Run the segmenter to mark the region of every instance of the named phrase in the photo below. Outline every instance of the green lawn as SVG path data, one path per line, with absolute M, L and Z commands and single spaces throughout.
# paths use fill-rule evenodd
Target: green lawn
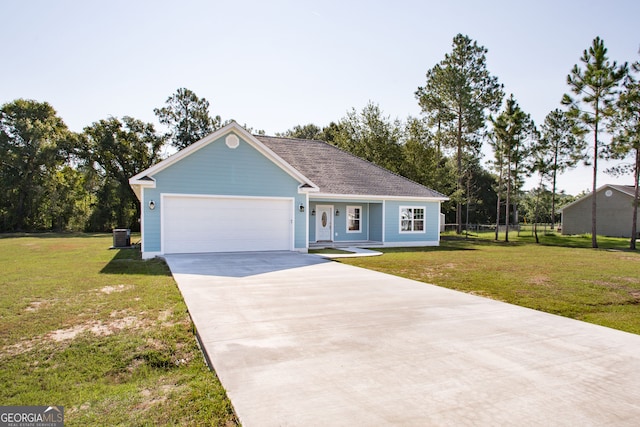
M 66 425 L 237 425 L 231 405 L 215 374 L 208 370 L 197 345 L 192 324 L 181 296 L 165 264 L 158 260 L 142 261 L 138 250 L 107 250 L 113 241 L 111 235 L 44 235 L 0 238 L 0 402 L 4 405 L 64 405 Z
M 208 370 L 198 349 L 192 324 L 181 296 L 165 264 L 158 260 L 142 261 L 138 250 L 107 250 L 113 240 L 110 235 L 45 235 L 31 236 L 4 236 L 0 241 L 0 400 L 3 405 L 64 405 L 66 425 L 237 425 L 231 405 L 214 373 Z M 384 256 L 344 259 L 340 262 L 357 265 L 640 334 L 640 253 L 626 250 L 628 241 L 620 239 L 600 239 L 601 249 L 590 249 L 590 237 L 543 236 L 541 245 L 536 245 L 531 237 L 513 235 L 511 244 L 492 242 L 490 234 L 468 239 L 446 237 L 438 248 L 384 249 Z
M 440 247 L 383 249 L 384 255 L 377 257 L 340 259 L 341 262 L 401 276 L 556 314 L 640 334 L 640 251 L 628 251 L 628 239 L 598 238 L 600 249 L 591 249 L 591 236 L 569 237 L 555 235 L 541 236 L 541 244 L 535 244 L 533 237 L 510 234 L 511 243 L 495 242 L 491 233 L 469 238 L 444 237 Z

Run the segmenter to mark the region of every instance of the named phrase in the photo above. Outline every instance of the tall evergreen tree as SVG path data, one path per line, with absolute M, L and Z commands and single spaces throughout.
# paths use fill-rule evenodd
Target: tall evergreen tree
M 505 152 L 503 148 L 503 140 L 496 135 L 495 128 L 493 131 L 488 133 L 488 141 L 494 153 L 494 161 L 492 163 L 494 168 L 498 174 L 498 177 L 495 188 L 496 196 L 496 207 L 495 230 L 495 240 L 499 240 L 499 234 L 502 200 L 502 195 L 505 191 L 504 190 Z
M 557 175 L 568 169 L 576 166 L 579 161 L 583 158 L 584 145 L 584 140 L 578 137 L 572 132 L 573 126 L 572 121 L 567 118 L 566 113 L 557 109 L 547 115 L 542 126 L 542 136 L 540 144 L 537 148 L 540 159 L 537 166 L 546 168 L 545 174 L 550 176 L 552 188 L 551 191 L 552 195 L 551 218 L 551 231 L 555 226 L 555 214 L 557 183 Z
M 505 222 L 506 228 L 505 241 L 509 241 L 510 210 L 513 196 L 517 196 L 518 192 L 523 182 L 523 175 L 528 168 L 525 163 L 531 151 L 532 142 L 536 135 L 535 127 L 529 115 L 521 110 L 513 95 L 507 100 L 504 111 L 496 118 L 491 118 L 494 129 L 494 134 L 499 143 L 495 144 L 493 148 L 502 151 L 496 153 L 496 157 L 504 168 L 504 177 L 506 181 L 506 215 Z M 518 223 L 516 203 L 514 203 L 514 222 Z
M 179 88 L 176 93 L 167 98 L 165 107 L 154 109 L 154 113 L 158 118 L 161 124 L 167 125 L 170 129 L 169 137 L 172 145 L 178 149 L 182 149 L 201 139 L 222 126 L 220 116 L 211 117 L 209 111 L 209 102 L 204 98 L 200 98 L 191 90 L 184 88 Z
M 445 144 L 451 144 L 455 151 L 457 174 L 457 195 L 456 212 L 457 232 L 462 233 L 462 208 L 464 188 L 464 168 L 463 160 L 466 154 L 479 155 L 481 142 L 477 132 L 485 126 L 486 111 L 495 111 L 499 108 L 504 94 L 497 78 L 491 75 L 486 66 L 486 57 L 487 49 L 473 41 L 467 36 L 458 33 L 453 40 L 453 49 L 442 61 L 427 72 L 425 87 L 419 87 L 415 94 L 423 111 L 429 119 L 432 125 L 437 125 L 437 137 Z M 452 138 L 446 138 L 444 134 L 449 134 Z
M 567 82 L 576 98 L 566 94 L 562 97 L 562 104 L 570 107 L 568 113 L 570 117 L 578 120 L 581 126 L 575 129 L 578 136 L 583 137 L 592 129 L 593 133 L 593 151 L 590 157 L 593 165 L 592 196 L 592 222 L 591 226 L 592 242 L 592 247 L 597 249 L 597 220 L 596 216 L 597 204 L 596 192 L 597 186 L 598 161 L 602 154 L 600 136 L 602 125 L 613 113 L 612 106 L 616 99 L 620 82 L 627 73 L 627 63 L 618 66 L 616 61 L 610 62 L 603 41 L 597 36 L 593 41 L 592 46 L 585 50 L 580 60 L 584 64 L 584 69 L 575 64 L 567 78 Z
M 640 201 L 640 83 L 629 74 L 624 83 L 624 90 L 621 94 L 616 105 L 616 112 L 610 128 L 614 132 L 611 147 L 612 157 L 622 159 L 629 156 L 634 160 L 629 164 L 621 164 L 614 170 L 617 174 L 632 173 L 634 185 L 634 198 L 631 230 L 630 249 L 636 250 L 636 240 L 638 236 L 637 224 L 638 220 L 638 205 Z M 631 67 L 636 72 L 640 72 L 640 61 L 636 61 Z

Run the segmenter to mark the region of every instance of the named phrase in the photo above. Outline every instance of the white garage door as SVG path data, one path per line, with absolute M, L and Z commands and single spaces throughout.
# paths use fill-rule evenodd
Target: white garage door
M 225 252 L 280 250 L 292 250 L 292 201 L 287 199 L 241 198 L 195 197 L 165 196 L 163 204 L 163 253 Z

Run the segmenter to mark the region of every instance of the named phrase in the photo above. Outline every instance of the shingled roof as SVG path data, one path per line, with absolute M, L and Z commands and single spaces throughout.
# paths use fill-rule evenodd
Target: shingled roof
M 320 193 L 327 194 L 369 196 L 415 197 L 424 198 L 447 198 L 443 194 L 401 176 L 322 141 L 253 135 L 262 143 L 318 186 Z
M 632 185 L 619 185 L 609 184 L 609 186 L 615 189 L 632 197 L 635 197 L 635 187 Z

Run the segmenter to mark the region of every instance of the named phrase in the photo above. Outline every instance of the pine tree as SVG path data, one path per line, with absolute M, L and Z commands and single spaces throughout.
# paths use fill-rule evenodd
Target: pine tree
M 465 171 L 464 162 L 465 154 L 479 156 L 481 141 L 479 132 L 485 125 L 487 111 L 494 111 L 499 108 L 504 94 L 497 78 L 489 73 L 486 64 L 487 49 L 473 41 L 467 36 L 459 34 L 454 37 L 452 53 L 446 54 L 442 61 L 427 72 L 425 87 L 419 87 L 415 94 L 423 111 L 433 126 L 437 126 L 436 135 L 443 143 L 451 145 L 455 152 L 457 174 L 456 211 L 457 233 L 462 233 L 462 211 Z M 446 134 L 452 136 L 447 139 Z
M 567 78 L 567 82 L 573 93 L 578 97 L 574 98 L 567 94 L 563 95 L 562 104 L 569 106 L 568 116 L 578 120 L 580 126 L 575 129 L 578 136 L 584 138 L 589 129 L 593 129 L 593 151 L 591 157 L 593 168 L 592 201 L 592 247 L 597 249 L 597 221 L 596 214 L 597 204 L 596 200 L 598 160 L 601 156 L 601 142 L 599 138 L 602 129 L 601 124 L 613 114 L 612 106 L 616 99 L 620 82 L 627 73 L 627 63 L 618 66 L 616 61 L 610 62 L 603 41 L 597 36 L 589 49 L 584 50 L 583 55 L 580 59 L 585 68 L 580 68 L 576 63 Z M 584 103 L 590 110 L 583 109 Z

